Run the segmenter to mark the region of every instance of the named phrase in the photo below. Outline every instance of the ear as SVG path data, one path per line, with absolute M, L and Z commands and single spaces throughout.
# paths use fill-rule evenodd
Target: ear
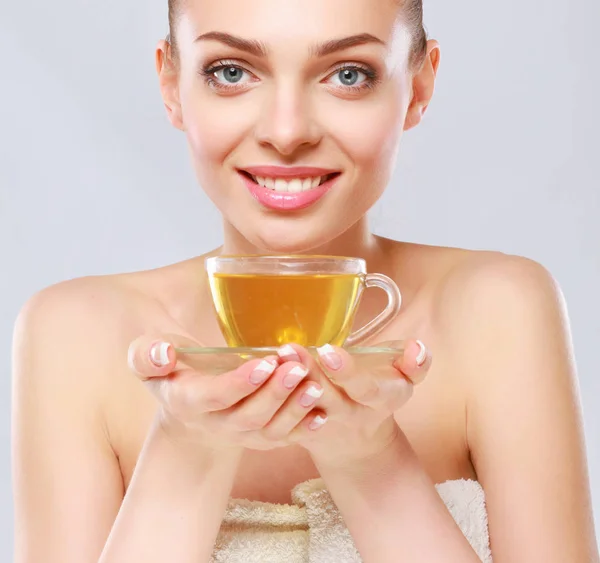
M 173 126 L 183 131 L 184 130 L 179 93 L 179 82 L 178 69 L 176 64 L 172 58 L 172 49 L 170 43 L 165 40 L 161 40 L 157 46 L 155 54 L 155 62 L 159 80 L 161 94 L 169 120 Z
M 438 42 L 430 39 L 427 43 L 427 52 L 421 69 L 412 78 L 413 96 L 407 111 L 404 127 L 405 131 L 414 127 L 420 123 L 434 93 L 434 87 L 440 60 L 440 48 Z

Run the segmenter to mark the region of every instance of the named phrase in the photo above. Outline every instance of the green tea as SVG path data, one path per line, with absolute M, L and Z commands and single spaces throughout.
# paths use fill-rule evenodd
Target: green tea
M 362 284 L 360 275 L 351 274 L 269 275 L 215 273 L 210 278 L 211 288 L 221 330 L 229 346 L 277 346 L 291 342 L 306 346 L 319 346 L 328 343 L 341 346 L 351 331 Z

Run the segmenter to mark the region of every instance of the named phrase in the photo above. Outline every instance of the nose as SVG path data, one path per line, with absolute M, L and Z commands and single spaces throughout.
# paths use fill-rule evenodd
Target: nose
M 321 139 L 320 129 L 315 119 L 314 112 L 309 96 L 302 92 L 300 88 L 287 84 L 274 89 L 271 96 L 265 99 L 262 113 L 256 127 L 256 139 L 262 146 L 271 146 L 282 155 L 289 156 L 301 149 L 316 145 Z

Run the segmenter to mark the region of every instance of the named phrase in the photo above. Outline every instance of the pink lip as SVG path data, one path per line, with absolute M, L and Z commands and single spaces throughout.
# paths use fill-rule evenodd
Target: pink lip
M 303 179 L 309 177 L 313 178 L 319 176 L 323 176 L 334 173 L 339 172 L 339 170 L 316 167 L 285 167 L 264 165 L 266 166 L 257 166 L 242 168 L 240 169 L 254 176 L 280 178 L 299 178 Z
M 238 174 L 251 194 L 259 203 L 268 208 L 279 211 L 294 211 L 306 208 L 315 203 L 319 200 L 332 188 L 339 176 L 337 175 L 315 188 L 306 191 L 294 193 L 280 192 L 263 187 L 256 183 L 241 172 Z M 303 177 L 312 176 L 325 175 L 320 173 L 315 174 L 311 173 Z

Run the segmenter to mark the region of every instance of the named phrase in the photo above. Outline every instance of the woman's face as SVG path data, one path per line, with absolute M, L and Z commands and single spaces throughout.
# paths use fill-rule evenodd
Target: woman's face
M 357 222 L 380 197 L 390 177 L 412 95 L 411 76 L 407 65 L 411 40 L 394 0 L 185 0 L 175 33 L 179 52 L 178 70 L 171 89 L 162 88 L 173 123 L 186 133 L 197 178 L 228 223 L 255 247 L 270 252 L 304 252 L 330 242 Z

